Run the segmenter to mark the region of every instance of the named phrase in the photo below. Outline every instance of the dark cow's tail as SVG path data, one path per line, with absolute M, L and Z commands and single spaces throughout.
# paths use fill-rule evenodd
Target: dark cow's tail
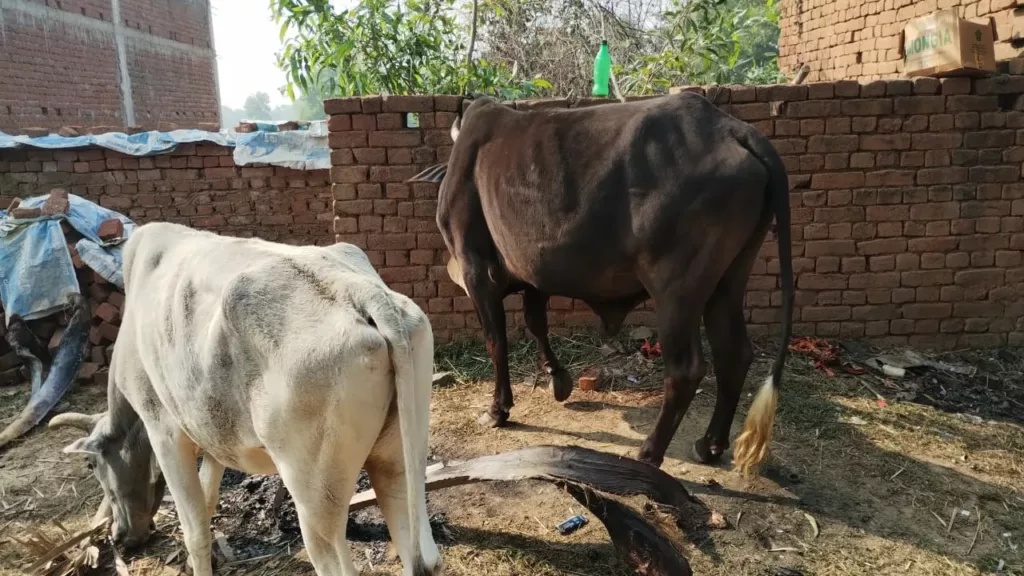
M 758 391 L 747 415 L 743 431 L 736 441 L 733 459 L 734 464 L 745 477 L 753 474 L 767 458 L 772 433 L 784 366 L 792 333 L 792 324 L 794 293 L 792 258 L 788 176 L 783 161 L 773 146 L 753 129 L 739 137 L 740 143 L 764 164 L 770 176 L 767 190 L 769 207 L 774 213 L 777 229 L 777 238 L 783 311 L 781 339 L 779 349 L 770 374 Z

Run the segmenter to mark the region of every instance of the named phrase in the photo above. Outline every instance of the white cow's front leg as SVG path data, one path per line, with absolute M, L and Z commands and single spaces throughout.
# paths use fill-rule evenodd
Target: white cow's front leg
M 163 426 L 147 427 L 157 461 L 164 476 L 178 515 L 194 576 L 213 576 L 212 561 L 211 515 L 207 506 L 207 501 L 197 468 L 195 447 L 191 440 L 177 427 L 170 430 L 162 430 Z

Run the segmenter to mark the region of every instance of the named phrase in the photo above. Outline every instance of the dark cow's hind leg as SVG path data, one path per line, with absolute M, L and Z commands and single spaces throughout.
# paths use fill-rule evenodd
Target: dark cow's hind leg
M 717 398 L 714 412 L 705 435 L 694 442 L 694 455 L 699 462 L 709 464 L 718 462 L 729 447 L 729 434 L 749 367 L 754 357 L 743 314 L 743 298 L 746 277 L 734 279 L 727 277 L 722 281 L 705 308 L 704 319 L 705 328 L 711 349 L 717 384 Z
M 555 400 L 559 402 L 565 401 L 570 395 L 573 389 L 573 380 L 571 375 L 560 363 L 550 345 L 547 320 L 547 311 L 548 295 L 533 288 L 527 288 L 524 293 L 524 313 L 526 326 L 538 345 L 540 364 L 549 376 L 551 386 Z
M 491 407 L 478 420 L 480 424 L 501 428 L 507 424 L 513 403 L 508 362 L 508 345 L 505 314 L 502 289 L 494 282 L 485 266 L 472 264 L 467 267 L 464 276 L 468 293 L 473 302 L 484 333 L 485 344 L 495 369 L 495 389 Z
M 665 374 L 663 403 L 654 429 L 642 444 L 638 459 L 660 467 L 666 452 L 695 394 L 697 387 L 706 373 L 706 364 L 702 354 L 699 327 L 699 314 L 703 307 L 704 300 L 689 292 L 666 298 L 660 311 L 659 336 L 663 354 Z

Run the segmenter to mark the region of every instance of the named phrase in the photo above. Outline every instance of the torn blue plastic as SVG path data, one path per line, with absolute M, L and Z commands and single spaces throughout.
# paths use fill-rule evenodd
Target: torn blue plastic
M 84 263 L 113 284 L 123 287 L 122 268 L 122 242 L 105 243 L 98 237 L 98 230 L 103 221 L 110 219 L 120 219 L 124 226 L 124 239 L 128 238 L 137 226 L 134 222 L 123 215 L 98 205 L 76 195 L 69 194 L 69 210 L 67 215 L 52 215 L 29 219 L 13 219 L 0 210 L 0 300 L 3 304 L 6 325 L 14 313 L 28 320 L 48 316 L 66 307 L 69 295 L 80 293 L 77 277 L 60 223 L 63 219 L 84 237 L 75 245 Z M 36 196 L 22 201 L 21 207 L 42 207 L 48 196 Z

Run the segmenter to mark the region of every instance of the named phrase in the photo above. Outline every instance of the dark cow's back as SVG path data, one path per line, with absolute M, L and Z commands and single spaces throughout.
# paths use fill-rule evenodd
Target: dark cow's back
M 543 291 L 580 298 L 594 304 L 644 296 L 645 292 L 637 267 L 645 258 L 654 259 L 685 237 L 704 234 L 717 223 L 708 218 L 733 218 L 729 208 L 738 206 L 758 214 L 769 179 L 765 167 L 731 136 L 750 127 L 725 114 L 699 96 L 686 94 L 665 98 L 571 110 L 516 111 L 488 99 L 469 106 L 453 155 L 461 148 L 476 150 L 474 185 L 489 235 L 512 281 L 522 281 Z M 441 199 L 451 198 L 452 190 L 444 190 Z M 443 233 L 451 235 L 440 218 Z

